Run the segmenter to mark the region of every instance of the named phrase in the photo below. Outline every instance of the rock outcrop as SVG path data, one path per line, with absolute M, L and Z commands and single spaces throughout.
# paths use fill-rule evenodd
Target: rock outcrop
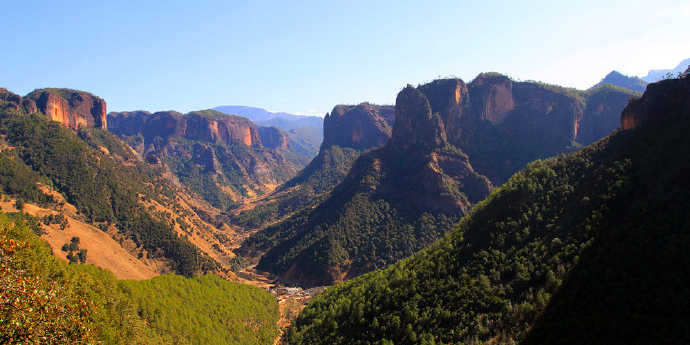
M 618 127 L 618 115 L 634 92 L 614 87 L 600 87 L 586 91 L 580 91 L 531 82 L 517 82 L 505 76 L 494 73 L 480 75 L 468 85 L 459 79 L 440 79 L 416 88 L 428 99 L 431 114 L 438 114 L 442 121 L 447 142 L 462 149 L 470 158 L 475 169 L 490 178 L 495 186 L 506 181 L 510 176 L 532 160 L 555 155 L 572 150 L 582 144 L 588 144 L 601 138 Z M 419 136 L 409 131 L 406 136 L 400 136 L 408 141 Z M 421 131 L 421 127 L 413 130 Z M 430 136 L 422 136 L 428 140 Z
M 225 114 L 211 109 L 184 114 L 173 111 L 162 111 L 151 114 L 143 111 L 116 113 L 108 113 L 109 130 L 123 139 L 151 164 L 172 163 L 167 166 L 179 180 L 203 196 L 213 205 L 221 209 L 226 209 L 234 202 L 246 197 L 264 193 L 295 175 L 300 168 L 305 164 L 307 159 L 291 151 L 286 134 L 281 129 L 258 127 L 246 118 Z
M 240 143 L 250 146 L 263 146 L 256 126 L 250 121 L 244 118 L 232 116 L 209 110 L 183 114 L 173 111 L 164 111 L 151 114 L 147 112 L 134 112 L 112 113 L 108 114 L 108 120 L 111 124 L 109 130 L 117 135 L 132 135 L 139 132 L 146 138 L 160 137 L 164 139 L 174 137 L 211 143 L 235 144 Z
M 258 127 L 258 131 L 261 142 L 265 147 L 272 148 L 288 149 L 289 144 L 290 142 L 288 136 L 285 132 L 280 129 L 276 127 Z
M 678 79 L 663 80 L 653 84 L 649 84 L 645 93 L 639 99 L 633 100 L 627 105 L 621 114 L 620 119 L 621 126 L 625 130 L 629 130 L 651 125 L 668 120 L 671 118 L 684 117 L 690 117 L 690 77 L 686 76 Z
M 395 111 L 393 106 L 379 106 L 367 103 L 363 103 L 354 106 L 348 105 L 338 105 L 334 107 L 331 113 L 326 115 L 324 119 L 324 139 L 322 144 L 322 148 L 326 148 L 332 145 L 337 145 L 341 147 L 347 147 L 359 150 L 364 150 L 382 145 L 391 137 L 391 129 L 394 121 Z
M 44 114 L 53 120 L 73 129 L 78 129 L 79 127 L 107 129 L 107 117 L 106 119 L 107 107 L 106 102 L 102 99 L 86 92 L 67 89 L 38 89 L 25 96 L 25 98 L 35 102 L 38 111 Z

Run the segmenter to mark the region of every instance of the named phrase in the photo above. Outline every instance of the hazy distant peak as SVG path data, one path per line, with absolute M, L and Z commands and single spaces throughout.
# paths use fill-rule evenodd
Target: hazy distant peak
M 690 58 L 684 60 L 677 66 L 673 69 L 666 69 L 650 70 L 647 75 L 641 79 L 649 83 L 658 81 L 662 79 L 670 72 L 674 77 L 679 73 L 684 72 L 690 65 Z

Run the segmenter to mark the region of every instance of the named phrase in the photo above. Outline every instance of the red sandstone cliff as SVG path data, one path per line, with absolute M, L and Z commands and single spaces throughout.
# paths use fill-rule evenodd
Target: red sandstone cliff
M 395 111 L 393 106 L 379 106 L 366 103 L 362 103 L 354 106 L 342 105 L 338 105 L 334 107 L 331 113 L 326 115 L 324 119 L 324 137 L 322 148 L 334 145 L 362 150 L 373 148 L 384 144 L 391 137 L 391 130 L 394 120 Z
M 107 129 L 107 123 L 106 114 L 107 106 L 104 100 L 91 94 L 86 92 L 67 89 L 38 89 L 28 94 L 25 98 L 35 102 L 38 111 L 46 115 L 52 120 L 57 121 L 70 128 L 77 129 L 82 126 L 92 128 Z

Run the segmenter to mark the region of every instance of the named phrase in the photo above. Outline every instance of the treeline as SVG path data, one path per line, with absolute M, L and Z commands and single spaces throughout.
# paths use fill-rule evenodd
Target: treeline
M 119 281 L 108 271 L 88 265 L 69 265 L 52 255 L 48 246 L 20 221 L 13 221 L 0 212 L 0 317 L 0 342 L 4 344 L 45 343 L 128 344 L 272 344 L 277 332 L 278 307 L 273 296 L 257 288 L 228 282 L 214 276 L 198 276 L 192 279 L 175 276 L 164 276 L 145 281 Z

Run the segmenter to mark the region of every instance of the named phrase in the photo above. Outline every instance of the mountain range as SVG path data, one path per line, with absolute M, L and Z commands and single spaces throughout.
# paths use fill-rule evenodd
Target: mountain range
M 268 293 L 201 274 L 211 273 L 229 280 L 243 281 L 234 271 L 251 263 L 237 254 L 255 257 L 258 269 L 299 285 L 335 285 L 313 300 L 294 322 L 285 340 L 291 343 L 477 343 L 684 342 L 688 340 L 687 291 L 688 195 L 687 129 L 690 125 L 690 77 L 685 75 L 644 86 L 645 94 L 629 89 L 643 85 L 642 80 L 613 72 L 592 88 L 583 91 L 535 82 L 521 82 L 497 73 L 482 73 L 469 83 L 455 77 L 401 89 L 393 106 L 368 104 L 338 105 L 322 120 L 324 140 L 311 148 L 301 124 L 314 120 L 273 118 L 255 121 L 215 110 L 107 113 L 106 101 L 87 92 L 67 89 L 38 89 L 23 97 L 0 88 L 0 208 L 0 281 L 15 308 L 1 309 L 0 338 L 22 343 L 33 337 L 50 337 L 52 342 L 155 343 L 275 343 L 278 305 Z M 257 117 L 275 113 L 242 107 Z
M 690 187 L 686 178 L 690 172 L 687 131 L 690 127 L 690 76 L 649 85 L 644 95 L 626 106 L 621 115 L 621 129 L 576 153 L 533 162 L 477 205 L 441 240 L 430 247 L 391 266 L 335 286 L 316 298 L 302 311 L 290 330 L 288 344 L 309 344 L 519 343 L 523 344 L 640 343 L 684 343 L 690 339 L 687 326 L 690 319 L 684 307 L 690 297 L 687 287 L 690 256 L 685 249 L 690 239 L 686 209 L 690 206 Z
M 427 246 L 440 237 L 476 203 L 482 200 L 493 187 L 501 184 L 532 160 L 575 150 L 604 136 L 618 126 L 620 111 L 636 92 L 604 84 L 584 92 L 538 83 L 516 82 L 500 74 L 483 74 L 467 85 L 461 79 L 442 79 L 415 88 L 408 85 L 397 97 L 395 109 L 395 120 L 390 139 L 385 145 L 360 156 L 344 180 L 319 204 L 296 213 L 282 222 L 268 227 L 247 239 L 242 246 L 246 249 L 266 251 L 257 267 L 277 274 L 285 279 L 314 285 L 338 282 L 378 268 L 382 268 Z M 363 127 L 355 126 L 349 131 L 325 132 L 324 144 L 359 137 Z

